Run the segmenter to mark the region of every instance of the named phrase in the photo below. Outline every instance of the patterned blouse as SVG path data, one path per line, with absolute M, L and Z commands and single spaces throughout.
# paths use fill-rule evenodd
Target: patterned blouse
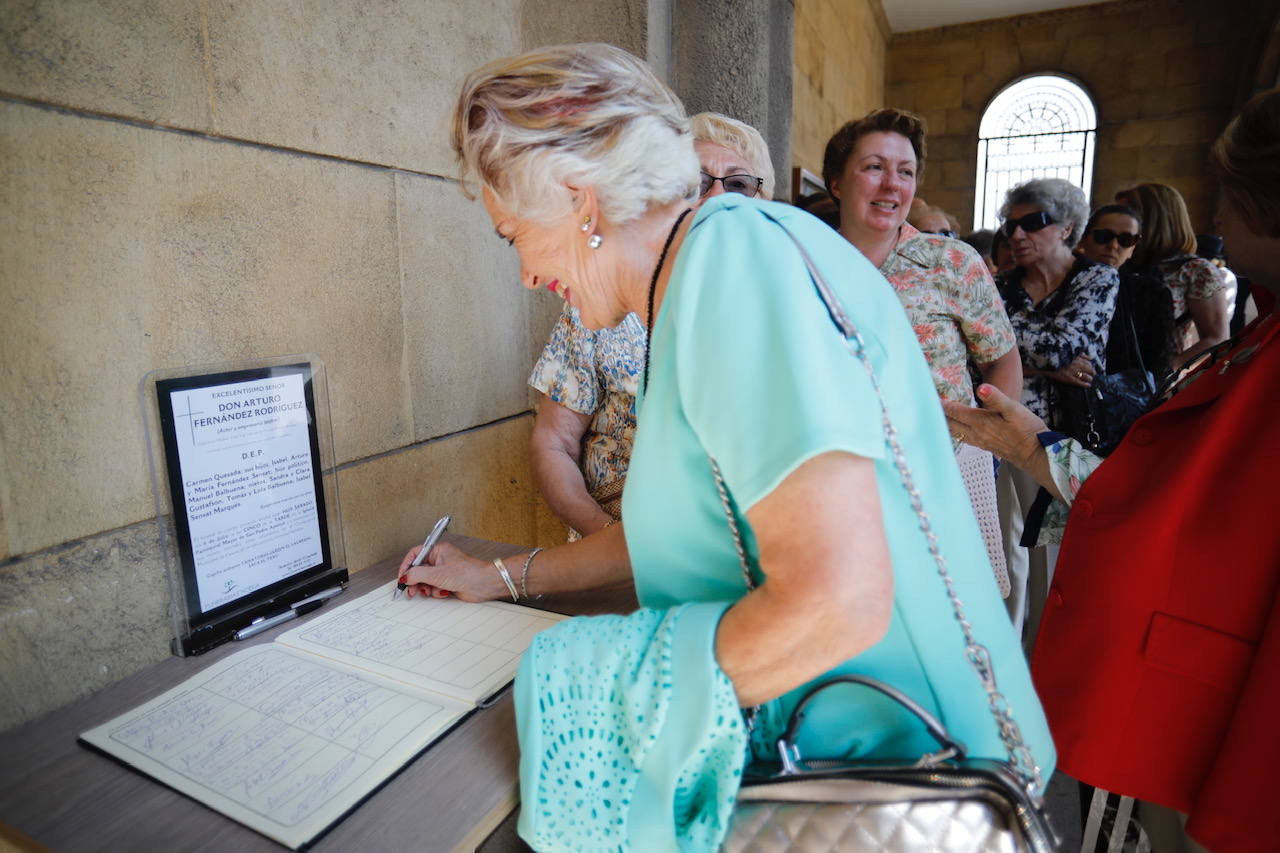
M 1042 433 L 1040 437 L 1048 458 L 1050 476 L 1066 501 L 1051 500 L 1041 523 L 1036 545 L 1061 544 L 1071 505 L 1084 482 L 1105 460 L 1085 448 L 1078 441 L 1057 433 Z
M 1034 304 L 1021 284 L 1025 271 L 1019 267 L 1001 276 L 999 286 L 1014 329 L 1025 368 L 1046 371 L 1056 370 L 1068 364 L 1079 354 L 1089 357 L 1098 373 L 1105 372 L 1105 353 L 1109 326 L 1114 310 L 1119 283 L 1118 272 L 1112 267 L 1080 257 L 1076 259 L 1063 284 L 1038 304 Z M 1056 426 L 1052 413 L 1054 381 L 1045 376 L 1028 375 L 1024 378 L 1023 403 L 1051 426 Z
M 580 464 L 588 491 L 594 493 L 602 486 L 624 477 L 628 466 L 636 424 L 636 395 L 638 378 L 643 370 L 645 329 L 635 314 L 629 314 L 616 328 L 593 331 L 582 325 L 577 310 L 566 304 L 529 379 L 529 385 L 571 410 L 592 417 L 584 439 Z
M 966 362 L 991 363 L 1015 348 L 1014 332 L 987 267 L 971 247 L 955 239 L 923 233 L 904 222 L 895 248 L 879 269 L 894 287 L 911 323 L 929 365 L 937 391 L 941 398 L 967 404 L 974 403 L 972 384 Z
M 1207 299 L 1226 288 L 1224 273 L 1215 265 L 1206 259 L 1185 255 L 1168 258 L 1160 263 L 1162 276 L 1173 297 L 1173 310 L 1175 319 L 1181 320 L 1188 310 L 1188 298 Z

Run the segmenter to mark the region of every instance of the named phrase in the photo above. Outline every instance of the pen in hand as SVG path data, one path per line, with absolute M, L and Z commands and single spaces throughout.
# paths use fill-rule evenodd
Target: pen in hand
M 419 552 L 412 563 L 411 567 L 419 566 L 424 562 L 429 552 L 437 542 L 449 524 L 452 516 L 446 515 L 439 519 L 428 534 Z M 393 594 L 393 601 L 406 589 L 407 585 L 403 581 L 399 581 Z

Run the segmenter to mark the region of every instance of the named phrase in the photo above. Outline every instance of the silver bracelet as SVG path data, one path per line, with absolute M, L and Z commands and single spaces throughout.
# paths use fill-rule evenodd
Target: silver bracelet
M 519 601 L 519 595 L 510 575 L 501 558 L 496 558 L 491 561 L 500 574 L 510 593 L 513 603 Z
M 527 588 L 527 579 L 530 565 L 534 557 L 544 549 L 540 547 L 534 549 L 526 558 L 523 565 L 520 582 L 520 589 L 522 596 L 526 599 L 530 598 Z M 537 598 L 541 598 L 540 594 Z

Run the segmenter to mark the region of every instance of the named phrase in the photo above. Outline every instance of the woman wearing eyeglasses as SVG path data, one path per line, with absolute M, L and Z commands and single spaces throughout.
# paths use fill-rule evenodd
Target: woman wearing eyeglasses
M 1113 372 L 1138 367 L 1150 372 L 1158 384 L 1170 371 L 1174 351 L 1174 320 L 1172 294 L 1159 275 L 1145 274 L 1125 265 L 1133 255 L 1142 238 L 1141 218 L 1133 208 L 1122 204 L 1108 204 L 1094 211 L 1085 229 L 1085 235 L 1077 247 L 1078 254 L 1117 269 L 1121 274 L 1115 314 L 1111 325 L 1106 353 L 1108 370 Z M 1137 361 L 1132 340 L 1135 334 L 1142 361 Z
M 621 499 L 636 423 L 636 384 L 644 362 L 644 328 L 636 314 L 629 314 L 619 326 L 594 331 L 583 326 L 576 310 L 567 303 L 528 382 L 542 394 L 531 440 L 531 462 L 541 493 L 556 516 L 569 527 L 571 540 L 594 532 L 620 519 Z M 770 200 L 775 178 L 767 146 L 756 128 L 717 113 L 700 113 L 690 118 L 701 169 L 700 202 L 729 191 Z
M 1089 209 L 1082 190 L 1064 179 L 1032 179 L 1010 190 L 1001 209 L 1002 232 L 1009 240 L 1017 267 L 1000 277 L 999 286 L 1017 339 L 1024 373 L 1021 401 L 1048 424 L 1056 426 L 1055 405 L 1060 393 L 1077 393 L 1090 385 L 1094 372 L 1106 370 L 1105 351 L 1119 283 L 1116 269 L 1072 253 L 1083 232 Z M 1014 625 L 1023 631 L 1024 642 L 1030 649 L 1052 576 L 1057 547 L 1028 549 L 1015 546 L 1008 551 L 1011 592 L 1007 602 Z M 1033 478 L 1010 466 L 1002 466 L 998 487 L 1002 521 L 1006 538 L 1014 545 L 1020 541 L 1024 522 L 1039 489 Z
M 1084 229 L 1084 238 L 1078 243 L 1077 253 L 1097 262 L 1106 264 L 1118 270 L 1130 259 L 1141 237 L 1141 223 L 1137 212 L 1125 205 L 1114 204 L 1101 207 L 1092 214 Z
M 841 127 L 826 145 L 822 175 L 839 206 L 840 233 L 870 260 L 893 286 L 909 318 L 928 363 L 939 398 L 967 404 L 975 400 L 968 365 L 973 363 L 984 380 L 1014 395 L 1021 389 L 1022 373 L 1013 332 L 985 262 L 970 246 L 949 236 L 921 232 L 907 221 L 925 159 L 925 124 L 917 115 L 894 109 L 880 109 Z M 988 452 L 957 441 L 956 454 L 1002 595 L 1009 594 L 1005 552 L 996 508 L 992 458 Z
M 1280 380 L 1280 317 L 1273 308 L 1280 291 L 1280 88 L 1250 100 L 1211 149 L 1211 165 L 1221 189 L 1217 223 L 1235 266 L 1258 285 L 1260 317 L 1216 349 L 1170 390 L 1171 396 L 1137 422 L 1110 456 L 1101 460 L 1074 440 L 1049 431 L 1043 421 L 992 389 L 979 388 L 982 409 L 947 405 L 950 426 L 1034 475 L 1053 497 L 1038 535 L 1062 543 L 1061 559 L 1033 660 L 1036 688 L 1045 704 L 1065 773 L 1088 784 L 1144 801 L 1139 811 L 1144 827 L 1153 830 L 1148 802 L 1181 812 L 1189 835 L 1213 853 L 1262 853 L 1275 850 L 1280 836 L 1280 743 L 1274 732 L 1280 685 L 1280 529 L 1275 520 L 1275 477 L 1280 468 L 1280 421 L 1274 415 Z M 1152 830 L 1153 850 L 1191 850 L 1182 839 L 1158 840 Z

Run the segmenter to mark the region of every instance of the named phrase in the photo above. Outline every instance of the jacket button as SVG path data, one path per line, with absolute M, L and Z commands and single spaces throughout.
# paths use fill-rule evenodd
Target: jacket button
M 1054 605 L 1058 605 L 1059 606 L 1063 604 L 1063 597 L 1061 593 L 1055 590 L 1051 594 L 1051 599 Z
M 1151 429 L 1144 427 L 1133 429 L 1131 441 L 1140 446 L 1147 446 L 1151 444 L 1153 440 L 1153 433 Z
M 1090 500 L 1085 499 L 1083 500 L 1076 500 L 1071 507 L 1071 513 L 1080 515 L 1087 518 L 1092 516 L 1093 512 L 1093 506 Z

